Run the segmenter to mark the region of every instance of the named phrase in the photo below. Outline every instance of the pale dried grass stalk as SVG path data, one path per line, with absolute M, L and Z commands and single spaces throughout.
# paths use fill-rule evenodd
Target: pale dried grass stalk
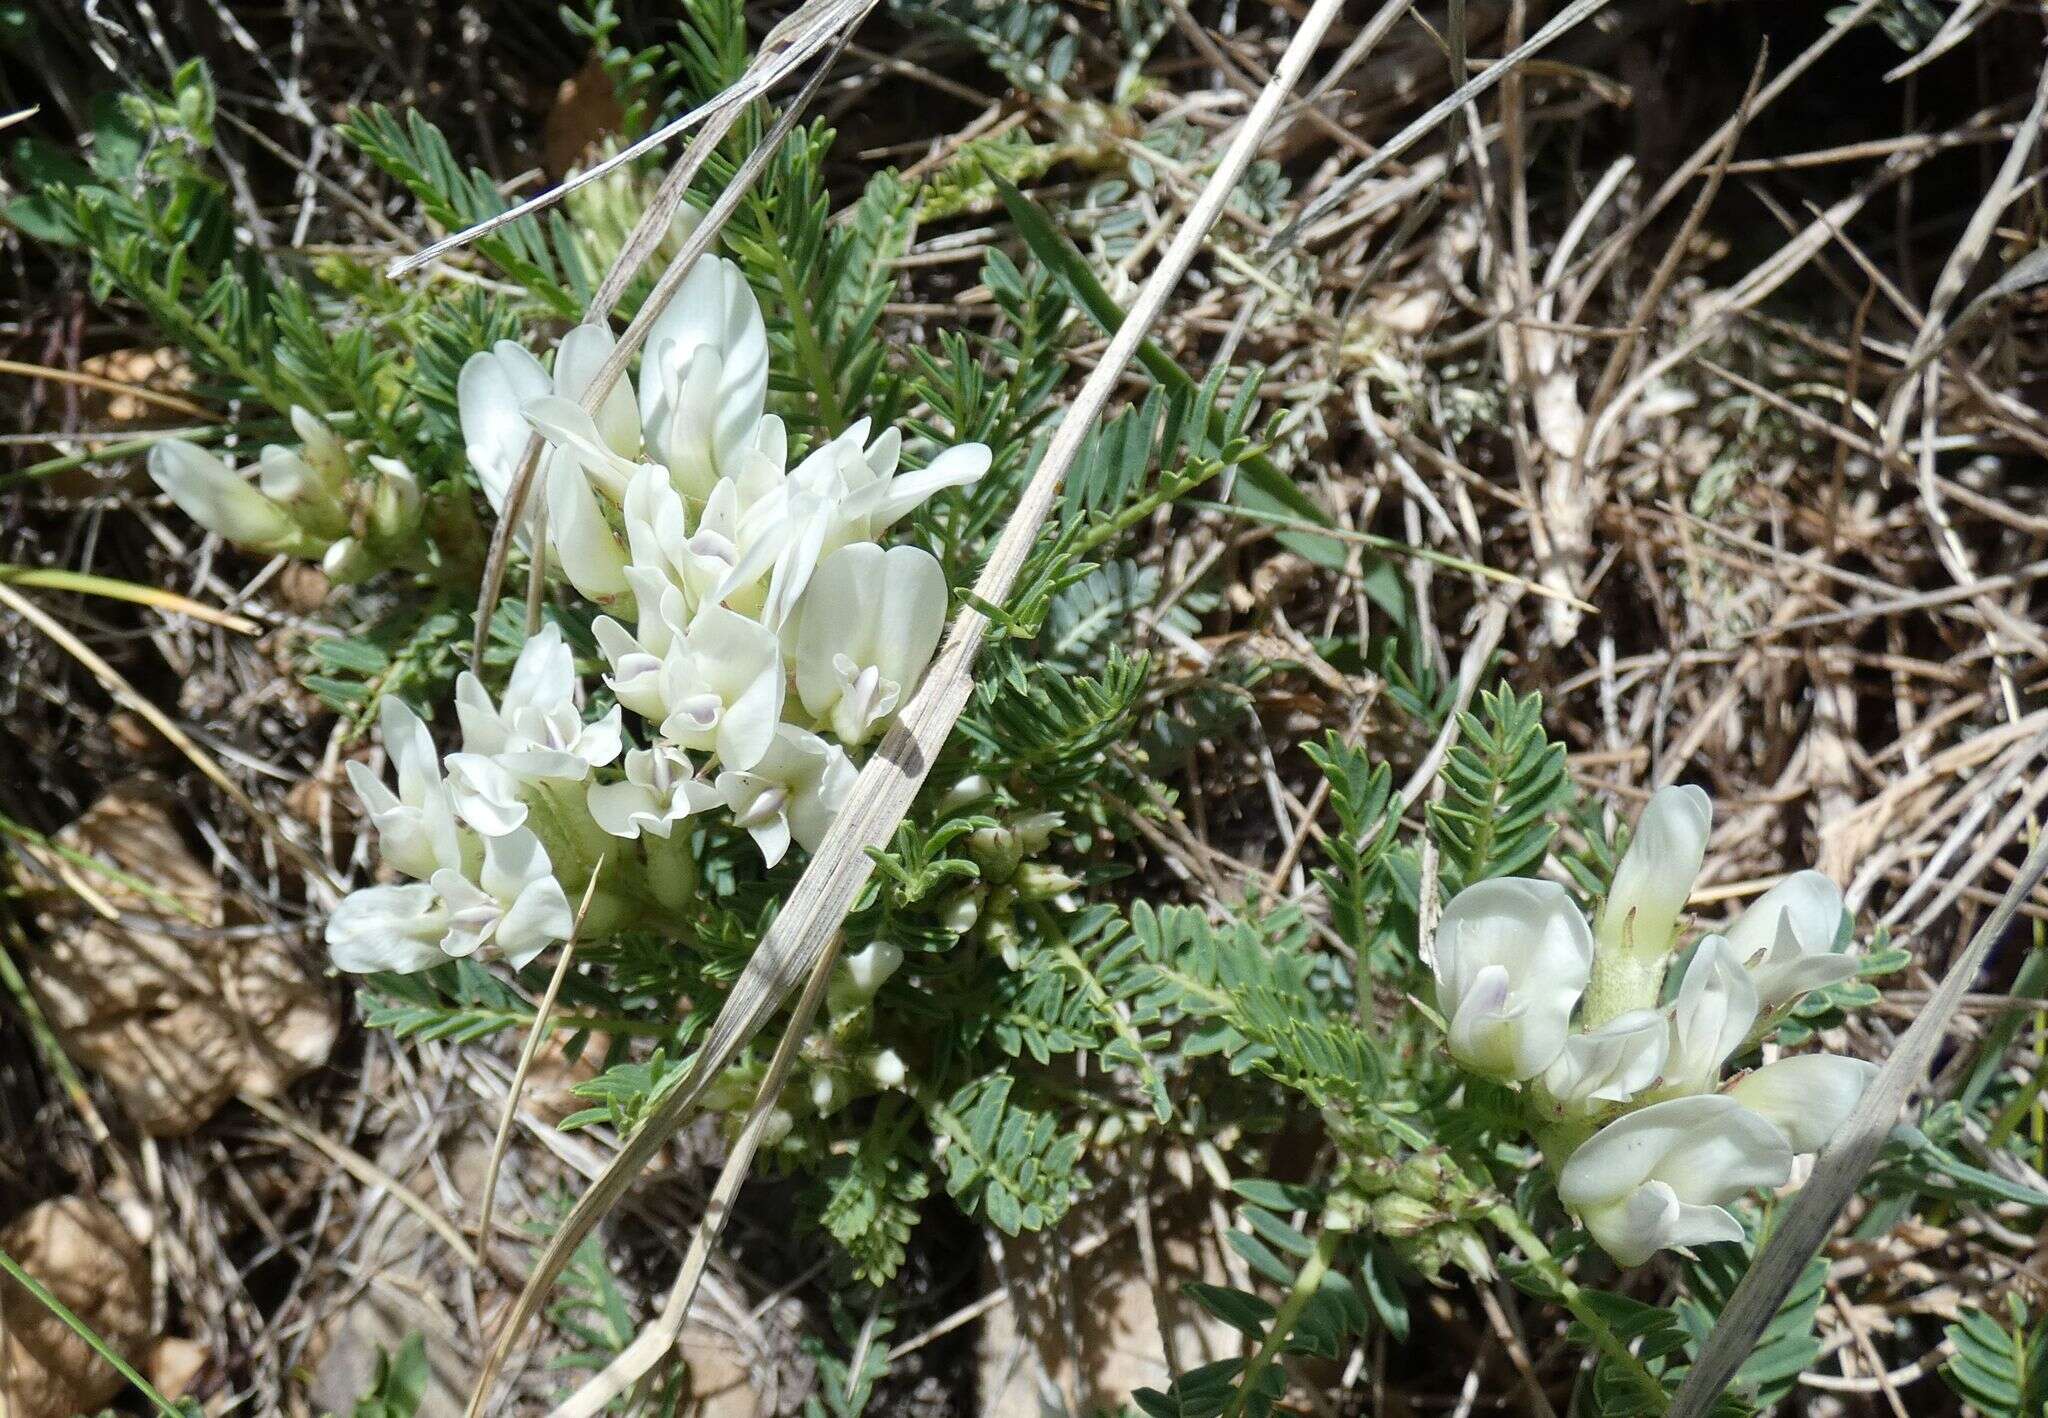
M 971 604 L 961 610 L 928 677 L 862 770 L 849 798 L 711 1025 L 692 1064 L 557 1228 L 495 1339 L 470 1400 L 470 1418 L 484 1413 L 492 1381 L 572 1253 L 696 1106 L 705 1089 L 800 984 L 814 980 L 829 961 L 828 949 L 874 866 L 870 851 L 886 845 L 920 789 L 972 692 L 971 665 L 987 631 L 988 619 Z M 973 589 L 976 602 L 999 606 L 1006 600 L 1048 516 L 1060 486 L 1114 387 L 1191 263 L 1341 6 L 1341 0 L 1315 0 L 1274 72 L 1048 444 Z
M 640 157 L 703 122 L 708 130 L 698 145 L 708 151 L 718 140 L 710 134 L 727 131 L 747 102 L 766 93 L 818 51 L 858 26 L 876 0 L 808 0 L 765 35 L 750 66 L 738 81 L 715 97 L 564 182 L 495 216 L 442 239 L 392 265 L 386 274 L 394 278 L 418 269 L 446 253 L 556 203 L 583 186 Z M 651 242 L 635 256 L 631 251 L 643 228 L 637 228 L 613 270 L 624 267 L 628 277 L 644 259 Z

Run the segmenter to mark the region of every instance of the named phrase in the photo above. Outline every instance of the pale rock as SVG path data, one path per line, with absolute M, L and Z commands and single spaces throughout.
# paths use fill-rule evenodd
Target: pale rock
M 192 1132 L 238 1092 L 270 1098 L 325 1061 L 338 1035 L 340 1016 L 333 994 L 288 942 L 270 934 L 227 935 L 222 928 L 250 921 L 251 913 L 224 892 L 212 874 L 187 848 L 168 809 L 166 791 L 145 779 L 118 783 L 55 840 L 66 848 L 92 856 L 188 908 L 195 919 L 181 918 L 123 881 L 41 853 L 44 874 L 20 873 L 36 896 L 46 946 L 24 960 L 25 974 L 68 1053 L 105 1079 L 127 1116 L 152 1136 L 178 1136 Z M 110 921 L 91 904 L 98 902 L 123 918 Z
M 0 1247 L 102 1337 L 114 1351 L 133 1360 L 149 1340 L 150 1274 L 144 1250 L 113 1210 L 90 1198 L 69 1196 L 40 1203 L 0 1230 Z M 90 1349 L 81 1338 L 10 1277 L 0 1276 L 0 1418 L 70 1418 L 73 1414 L 97 1411 L 126 1386 L 118 1373 Z

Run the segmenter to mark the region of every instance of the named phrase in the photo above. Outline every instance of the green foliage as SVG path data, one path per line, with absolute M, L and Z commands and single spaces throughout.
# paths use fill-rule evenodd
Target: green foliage
M 1083 1148 L 1080 1134 L 1062 1130 L 1056 1112 L 1015 1099 L 1013 1078 L 1000 1075 L 969 1083 L 945 1103 L 928 1105 L 927 1114 L 946 1147 L 941 1155 L 948 1192 L 971 1214 L 978 1212 L 1005 1234 L 1040 1230 L 1058 1221 L 1072 1203 L 1076 1188 L 1074 1169 Z
M 1428 825 L 1440 854 L 1447 894 L 1486 878 L 1526 873 L 1543 859 L 1556 832 L 1554 814 L 1572 798 L 1563 747 L 1548 740 L 1542 727 L 1540 696 L 1519 697 L 1506 687 L 1480 694 L 1478 711 L 1459 715 L 1460 738 L 1446 758 L 1442 772 L 1444 796 L 1427 807 Z
M 1945 1335 L 1955 1351 L 1941 1370 L 1942 1378 L 1955 1393 L 1987 1418 L 2041 1418 L 2048 1410 L 2048 1326 L 2034 1321 L 2025 1302 L 2017 1294 L 2007 1296 L 2005 1324 L 1987 1309 L 1964 1309 L 1959 1322 L 1946 1328 Z
M 960 733 L 1011 770 L 1033 775 L 1047 799 L 1056 800 L 1097 780 L 1112 760 L 1112 749 L 1126 736 L 1144 684 L 1146 661 L 1113 651 L 1100 676 L 1065 676 L 1000 646 L 990 651 L 970 709 L 961 720 Z
M 1806 1044 L 1822 1031 L 1840 1026 L 1848 1013 L 1878 1003 L 1880 993 L 1871 981 L 1898 973 L 1913 960 L 1910 952 L 1890 944 L 1888 934 L 1881 931 L 1859 959 L 1857 973 L 1850 978 L 1811 992 L 1789 1010 L 1775 1033 L 1778 1043 L 1789 1048 Z
M 1969 1113 L 1960 1102 L 1950 1101 L 1937 1106 L 1916 1126 L 1905 1122 L 1894 1128 L 1871 1178 L 1881 1194 L 1910 1197 L 1928 1196 L 1978 1206 L 2019 1206 L 2036 1213 L 2048 1210 L 2048 1194 L 1965 1159 L 1958 1153 L 1968 1146 Z
M 929 1190 L 927 1175 L 918 1161 L 901 1151 L 906 1132 L 902 1126 L 877 1124 L 866 1130 L 843 1169 L 826 1179 L 827 1198 L 820 1213 L 821 1223 L 845 1251 L 855 1279 L 880 1287 L 892 1279 L 904 1260 L 907 1244 Z
M 1323 844 L 1330 866 L 1316 869 L 1315 876 L 1329 900 L 1332 926 L 1349 945 L 1362 951 L 1378 926 L 1380 914 L 1393 889 L 1386 862 L 1399 830 L 1399 813 L 1393 811 L 1392 772 L 1386 763 L 1374 763 L 1369 755 L 1332 730 L 1321 745 L 1306 744 L 1302 747 L 1330 784 L 1330 803 L 1338 818 L 1340 830 Z
M 818 1335 L 806 1335 L 801 1341 L 805 1353 L 817 1364 L 815 1390 L 804 1398 L 804 1418 L 858 1418 L 867 1408 L 877 1383 L 889 1373 L 889 1336 L 895 1328 L 895 1319 L 881 1312 L 879 1300 L 870 1305 L 864 1318 L 857 1318 L 841 1297 L 835 1297 L 830 1314 L 833 1343 Z
M 1132 1400 L 1148 1418 L 1213 1418 L 1228 1411 L 1259 1418 L 1272 1412 L 1285 1387 L 1285 1371 L 1277 1364 L 1248 1362 L 1256 1355 L 1286 1355 L 1335 1360 L 1372 1323 L 1376 1307 L 1368 1302 L 1367 1293 L 1330 1262 L 1342 1249 L 1363 1257 L 1364 1252 L 1345 1244 L 1341 1233 L 1327 1231 L 1314 1240 L 1285 1217 L 1289 1212 L 1321 1216 L 1330 1199 L 1318 1188 L 1260 1180 L 1236 1182 L 1243 1228 L 1227 1231 L 1224 1238 L 1260 1278 L 1288 1296 L 1279 1308 L 1255 1293 L 1236 1287 L 1192 1282 L 1183 1286 L 1184 1293 L 1204 1310 L 1244 1335 L 1248 1356 L 1214 1362 L 1176 1376 L 1166 1390 L 1137 1390 Z
M 1827 1296 L 1828 1261 L 1817 1257 L 1805 1268 L 1736 1375 L 1733 1386 L 1742 1400 L 1758 1410 L 1767 1410 L 1792 1391 L 1799 1376 L 1818 1358 L 1822 1349 L 1814 1332 L 1818 1309 Z M 1699 1247 L 1693 1260 L 1686 1266 L 1687 1294 L 1675 1307 L 1678 1317 L 1694 1342 L 1692 1353 L 1703 1344 L 1755 1257 L 1755 1247 L 1746 1242 Z
M 1067 30 L 1061 7 L 1047 0 L 899 0 L 892 0 L 892 9 L 911 27 L 936 29 L 964 42 L 980 53 L 992 69 L 1022 89 L 1043 98 L 1065 100 L 1064 83 L 1072 71 L 1077 49 L 1076 37 Z
M 431 1377 L 422 1336 L 413 1334 L 406 1337 L 396 1352 L 380 1351 L 374 1366 L 369 1389 L 352 1407 L 352 1418 L 414 1418 L 424 1400 Z
M 512 206 L 489 174 L 461 166 L 444 136 L 415 109 L 401 118 L 380 104 L 355 112 L 341 130 L 363 153 L 410 192 L 431 220 L 452 232 L 501 215 Z M 528 215 L 476 241 L 474 249 L 534 297 L 564 317 L 578 316 L 587 304 L 594 284 L 576 262 L 559 259 L 539 218 Z M 564 252 L 574 249 L 562 217 L 550 217 L 551 229 Z

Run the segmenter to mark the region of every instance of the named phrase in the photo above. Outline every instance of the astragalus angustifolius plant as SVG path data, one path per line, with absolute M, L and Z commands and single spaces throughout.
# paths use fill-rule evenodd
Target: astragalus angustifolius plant
M 858 422 L 791 466 L 783 420 L 765 413 L 768 338 L 754 295 L 731 262 L 708 256 L 695 265 L 649 335 L 638 386 L 621 380 L 592 417 L 577 401 L 612 348 L 606 328 L 582 323 L 557 346 L 550 368 L 511 340 L 471 356 L 458 381 L 463 439 L 487 498 L 500 514 L 529 430 L 544 435 L 545 499 L 526 532 L 541 528 L 566 581 L 593 607 L 612 708 L 589 721 L 572 651 L 554 624 L 525 641 L 498 700 L 467 670 L 454 686 L 462 748 L 442 761 L 416 715 L 387 700 L 382 725 L 400 780 L 396 794 L 360 764 L 350 770 L 384 844 L 385 861 L 416 883 L 363 888 L 336 907 L 326 933 L 336 963 L 346 970 L 412 972 L 458 957 L 502 958 L 517 967 L 572 932 L 571 900 L 588 893 L 587 930 L 664 932 L 695 896 L 694 819 L 708 813 L 747 835 L 771 869 L 796 845 L 814 848 L 845 799 L 856 770 L 848 753 L 873 739 L 914 691 L 936 647 L 949 604 L 944 570 L 928 550 L 876 541 L 938 490 L 972 485 L 990 467 L 989 449 L 976 443 L 941 450 L 918 472 L 900 472 L 901 433 Z
M 1541 698 L 1447 669 L 1462 648 L 1367 503 L 1342 527 L 1303 488 L 1343 473 L 1316 423 L 1235 358 L 1246 329 L 1211 314 L 1322 279 L 1306 251 L 1264 261 L 1253 240 L 1297 215 L 1281 168 L 1256 165 L 1215 233 L 1191 341 L 1215 366 L 1199 380 L 1152 346 L 1125 402 L 1088 439 L 1006 606 L 968 592 L 1043 449 L 1054 417 L 1151 248 L 1132 220 L 1202 174 L 1214 136 L 1166 107 L 1142 70 L 1174 17 L 1149 4 L 1112 6 L 1133 79 L 1110 106 L 1072 102 L 1059 6 L 902 3 L 894 7 L 976 47 L 1064 123 L 1056 142 L 1011 125 L 850 185 L 822 122 L 789 135 L 701 255 L 669 265 L 767 129 L 752 107 L 704 166 L 651 265 L 590 319 L 600 272 L 654 196 L 660 168 L 635 165 L 403 282 L 341 253 L 274 268 L 235 260 L 207 135 L 166 115 L 208 111 L 205 71 L 188 67 L 132 171 L 106 142 L 91 173 L 40 193 L 98 278 L 159 320 L 243 417 L 154 443 L 153 484 L 205 533 L 315 579 L 325 599 L 284 647 L 333 728 L 332 779 L 350 784 L 328 859 L 347 889 L 302 905 L 390 1049 L 554 1043 L 579 1077 L 564 1150 L 614 1146 L 672 1096 L 880 744 L 924 684 L 948 621 L 968 604 L 991 621 L 969 704 L 846 919 L 809 1028 L 784 1004 L 705 1089 L 704 1160 L 759 1154 L 783 1231 L 829 1238 L 804 1280 L 831 1308 L 813 1348 L 834 1416 L 853 1413 L 898 1356 L 894 1325 L 940 1339 L 986 1266 L 1020 1295 L 1158 1212 L 1198 1214 L 1222 1262 L 1185 1293 L 1237 1348 L 1132 1397 L 1150 1415 L 1265 1415 L 1318 1359 L 1388 1367 L 1455 1290 L 1489 1307 L 1519 1286 L 1580 1379 L 1573 1414 L 1661 1412 L 1808 1156 L 1824 1150 L 1874 1072 L 1847 1052 L 1872 977 L 1900 964 L 1816 870 L 1729 888 L 1701 787 L 1655 791 L 1633 823 L 1577 784 Z M 622 101 L 628 139 L 720 92 L 748 62 L 748 13 L 736 0 L 688 0 L 682 40 L 630 51 L 612 5 L 591 4 L 581 29 Z M 368 109 L 345 132 L 433 225 L 454 230 L 499 215 L 507 199 L 419 116 Z M 556 1316 L 567 1365 L 601 1368 L 633 1338 L 608 1253 L 594 1244 L 570 1272 L 601 1328 Z M 1824 1269 L 1787 1304 L 1740 1399 L 1768 1405 L 1811 1363 Z M 1376 338 L 1332 327 L 1369 421 L 1414 392 Z M 1922 1186 L 1943 1142 L 1904 1133 L 1876 1187 Z M 590 391 L 667 270 L 679 281 L 607 393 Z M 1054 214 L 1015 187 L 1067 163 L 1099 180 Z M 1290 586 L 1344 586 L 1342 612 L 1290 619 Z M 510 570 L 494 616 L 473 619 L 495 534 Z M 548 1232 L 574 1179 L 534 1184 L 525 1220 Z M 1478 381 L 1444 443 L 1455 452 L 1494 408 Z M 1292 687 L 1302 676 L 1342 687 L 1352 727 Z M 1439 553 L 1431 565 L 1493 595 L 1492 568 Z M 958 309 L 901 290 L 933 269 Z M 917 253 L 920 222 L 973 222 Z M 1229 813 L 1194 828 L 1210 778 Z M 520 1118 L 517 1083 L 486 1101 Z

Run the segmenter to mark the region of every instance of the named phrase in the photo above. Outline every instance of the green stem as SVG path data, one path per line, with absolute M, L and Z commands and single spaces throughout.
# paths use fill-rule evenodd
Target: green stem
M 34 463 L 17 471 L 0 476 L 0 491 L 39 478 L 54 475 L 94 463 L 122 458 L 148 450 L 159 442 L 180 440 L 203 444 L 217 441 L 233 430 L 226 427 L 210 426 L 172 430 L 102 445 L 85 452 L 55 457 Z M 250 426 L 244 426 L 240 431 L 248 433 Z
M 1314 1250 L 1298 1274 L 1259 1347 L 1245 1365 L 1223 1418 L 1241 1418 L 1263 1372 L 1274 1362 L 1306 1307 L 1319 1289 L 1345 1233 L 1325 1226 L 1318 1234 Z
M 79 1337 L 124 1379 L 146 1397 L 167 1418 L 187 1418 L 187 1412 L 167 1399 L 103 1340 L 95 1331 L 60 1301 L 39 1280 L 27 1273 L 6 1251 L 0 1251 L 0 1268 Z
M 811 316 L 811 311 L 800 281 L 779 240 L 771 239 L 761 244 L 772 256 L 775 277 L 788 313 L 793 346 L 806 378 L 811 385 L 825 434 L 829 438 L 844 430 L 848 422 L 830 366 Z M 764 216 L 764 223 L 772 232 L 774 224 Z
M 1669 1397 L 1661 1381 L 1646 1367 L 1595 1308 L 1586 1301 L 1584 1290 L 1565 1272 L 1561 1264 L 1512 1207 L 1501 1202 L 1488 1215 L 1494 1226 L 1518 1246 L 1533 1266 L 1556 1288 L 1575 1319 L 1585 1328 L 1603 1352 L 1630 1375 L 1652 1413 L 1662 1414 L 1669 1409 Z

